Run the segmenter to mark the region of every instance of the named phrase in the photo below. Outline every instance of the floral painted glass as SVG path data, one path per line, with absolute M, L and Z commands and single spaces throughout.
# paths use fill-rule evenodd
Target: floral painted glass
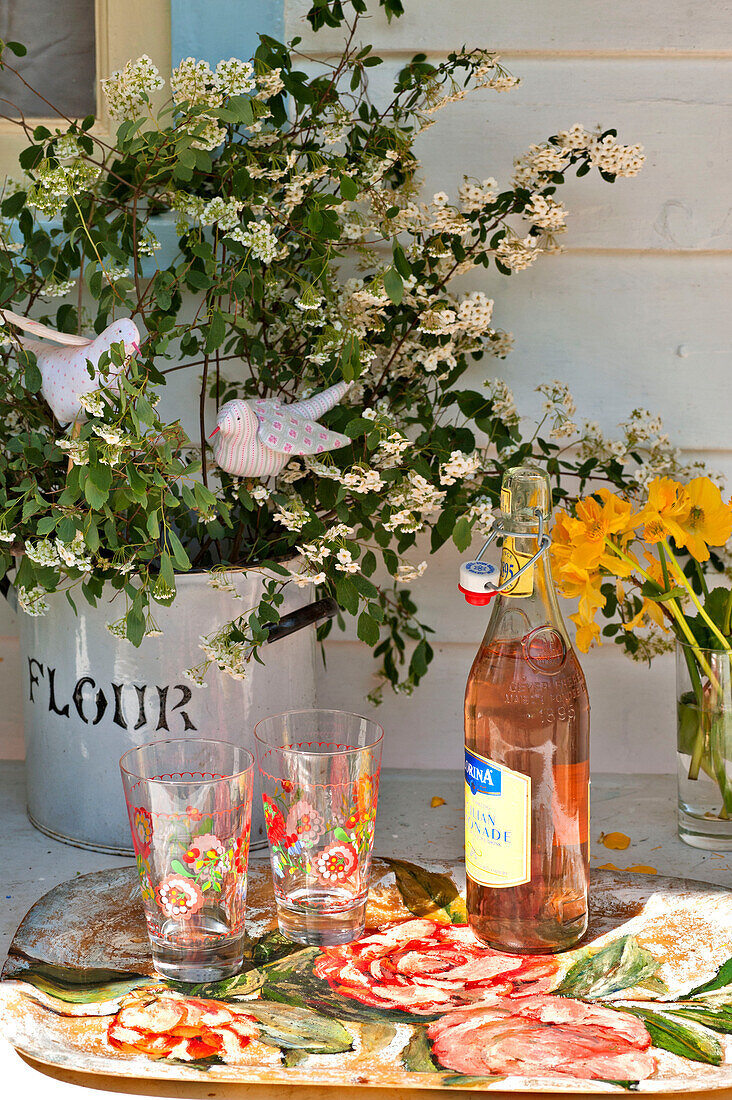
M 125 752 L 120 765 L 155 969 L 164 977 L 186 982 L 208 982 L 231 976 L 240 970 L 243 958 L 245 910 L 254 767 L 253 755 L 235 744 L 195 738 L 157 741 Z
M 355 714 L 328 710 L 292 711 L 265 719 L 254 727 L 280 932 L 300 943 L 332 945 L 351 941 L 363 932 L 375 825 L 383 732 L 379 725 Z

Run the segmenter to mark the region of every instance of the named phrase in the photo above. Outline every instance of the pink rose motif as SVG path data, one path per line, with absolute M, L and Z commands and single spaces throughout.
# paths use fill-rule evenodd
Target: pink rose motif
M 330 844 L 319 852 L 313 859 L 314 872 L 323 885 L 335 885 L 344 883 L 358 867 L 358 854 L 352 844 L 337 841 Z
M 193 880 L 178 874 L 170 874 L 156 887 L 155 894 L 157 903 L 166 916 L 179 920 L 188 920 L 192 915 L 200 910 L 204 903 L 204 896 L 201 890 Z
M 320 432 L 319 434 L 319 438 L 322 440 L 324 440 L 327 438 L 327 434 L 323 432 Z
M 554 956 L 519 956 L 504 954 L 485 947 L 467 925 L 444 925 L 428 919 L 414 919 L 382 928 L 349 944 L 323 950 L 315 965 L 317 975 L 329 982 L 334 991 L 368 1005 L 400 1010 L 418 1015 L 429 1015 L 474 1002 L 495 1003 L 508 995 L 545 992 L 550 987 L 559 966 Z
M 283 426 L 281 421 L 273 421 L 273 425 L 277 430 L 281 430 Z
M 303 799 L 299 799 L 289 810 L 286 822 L 286 835 L 294 834 L 300 839 L 314 841 L 324 832 L 324 824 L 323 819 L 319 812 Z
M 561 1076 L 579 1079 L 642 1080 L 652 1075 L 656 1067 L 655 1057 L 650 1051 L 651 1038 L 642 1021 L 626 1013 L 564 997 L 532 996 L 513 999 L 504 998 L 500 1004 L 467 1006 L 448 1013 L 428 1027 L 434 1055 L 444 1067 L 469 1075 Z
M 141 1054 L 156 1059 L 168 1058 L 188 1061 L 216 1056 L 228 1063 L 235 1062 L 253 1040 L 259 1038 L 259 1029 L 254 1018 L 244 1013 L 236 1006 L 223 1004 L 219 1001 L 183 997 L 174 993 L 148 989 L 136 990 L 122 1002 L 120 1009 L 108 1025 L 107 1036 L 112 1047 L 127 1054 Z
M 268 437 L 268 442 L 272 444 L 276 444 L 277 442 L 277 438 L 275 435 L 271 434 Z
M 282 448 L 285 453 L 291 453 L 293 449 L 293 447 L 291 443 L 285 443 Z

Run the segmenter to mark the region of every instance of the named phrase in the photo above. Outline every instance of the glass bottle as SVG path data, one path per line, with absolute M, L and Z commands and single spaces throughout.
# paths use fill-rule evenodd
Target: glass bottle
M 557 601 L 547 552 L 492 600 L 488 628 L 469 675 L 465 697 L 465 767 L 467 904 L 470 927 L 489 946 L 509 952 L 552 953 L 571 947 L 586 933 L 588 917 L 589 703 L 585 679 L 568 636 Z M 503 527 L 519 537 L 504 537 L 500 581 L 509 580 L 538 551 L 538 508 L 546 525 L 551 517 L 551 493 L 547 476 L 539 469 L 523 465 L 506 471 L 500 496 Z M 482 595 L 469 602 L 486 602 Z

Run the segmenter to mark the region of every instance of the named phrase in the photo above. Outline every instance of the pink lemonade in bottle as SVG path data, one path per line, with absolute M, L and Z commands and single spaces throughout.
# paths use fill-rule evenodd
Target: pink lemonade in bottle
M 532 467 L 516 467 L 505 474 L 501 497 L 503 526 L 515 535 L 504 537 L 500 583 L 512 582 L 491 599 L 489 625 L 469 675 L 465 696 L 465 789 L 467 904 L 470 927 L 488 945 L 508 952 L 551 953 L 572 947 L 586 932 L 588 915 L 589 702 L 585 680 L 559 610 L 547 552 L 510 582 L 538 550 L 539 510 L 545 525 L 551 517 L 551 492 L 546 474 Z

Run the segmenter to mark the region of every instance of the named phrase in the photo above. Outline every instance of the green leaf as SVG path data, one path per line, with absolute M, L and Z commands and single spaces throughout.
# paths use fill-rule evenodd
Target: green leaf
M 712 1065 L 720 1065 L 723 1057 L 722 1048 L 714 1036 L 695 1028 L 690 1028 L 663 1013 L 644 1008 L 624 1006 L 623 1011 L 635 1016 L 643 1021 L 650 1035 L 653 1046 L 667 1050 L 686 1059 Z
M 173 871 L 182 876 L 189 878 L 193 878 L 195 877 L 189 868 L 188 868 L 179 860 L 176 859 L 171 861 L 170 865 Z
M 724 988 L 732 983 L 732 958 L 730 958 L 720 967 L 714 978 L 699 986 L 693 989 L 684 999 L 692 999 L 703 994 Z
M 136 602 L 127 614 L 126 621 L 126 635 L 128 639 L 134 646 L 138 647 L 141 643 L 143 639 L 145 631 L 145 616 L 142 609 Z
M 704 1005 L 701 1005 L 669 1010 L 671 1016 L 678 1016 L 708 1028 L 713 1031 L 728 1034 L 732 1034 L 732 1005 L 726 1004 L 715 1008 Z
M 245 1007 L 246 1013 L 255 1017 L 259 1024 L 261 1042 L 286 1050 L 297 1050 L 311 1053 L 332 1054 L 353 1050 L 353 1038 L 344 1025 L 337 1020 L 322 1015 L 307 1008 L 266 1001 L 248 1000 Z
M 340 827 L 336 827 L 333 831 L 333 835 L 339 840 L 344 843 L 348 844 L 352 843 L 352 838 L 345 830 Z
M 426 1073 L 434 1073 L 439 1071 L 439 1065 L 432 1057 L 430 1044 L 427 1036 L 426 1029 L 422 1026 L 418 1026 L 414 1031 L 409 1041 L 402 1051 L 401 1062 L 404 1068 L 411 1072 Z
M 591 999 L 599 999 L 615 992 L 640 985 L 655 977 L 661 963 L 648 951 L 639 945 L 632 936 L 624 936 L 593 953 L 592 948 L 584 949 L 569 970 L 555 992 L 561 995 Z
M 453 541 L 457 548 L 462 553 L 470 546 L 472 539 L 472 526 L 466 517 L 461 517 L 456 523 L 453 529 L 452 536 Z
M 30 358 L 26 360 L 24 375 L 24 384 L 27 391 L 33 394 L 40 392 L 42 385 L 42 375 L 35 361 L 31 362 Z
M 347 201 L 353 201 L 358 197 L 359 191 L 358 185 L 353 179 L 343 174 L 340 178 L 340 191 L 343 198 Z
M 464 899 L 461 898 L 455 882 L 446 874 L 428 871 L 414 863 L 398 859 L 386 858 L 385 861 L 395 874 L 397 887 L 405 905 L 414 915 L 448 923 L 460 924 L 467 923 L 467 916 Z
M 373 647 L 378 643 L 380 636 L 379 624 L 374 620 L 368 612 L 364 611 L 359 615 L 357 626 L 357 633 L 360 640 Z
M 187 571 L 191 569 L 191 562 L 177 534 L 173 530 L 168 530 L 168 537 L 172 552 L 173 561 L 180 570 Z
M 151 980 L 149 976 L 139 975 L 120 975 L 119 980 L 109 980 L 98 982 L 72 983 L 45 971 L 54 971 L 58 968 L 45 968 L 41 963 L 14 975 L 16 979 L 27 983 L 60 1001 L 73 1004 L 90 1004 L 116 1000 L 141 985 L 150 984 Z M 81 972 L 76 969 L 74 973 L 78 979 Z
M 206 337 L 205 352 L 209 353 L 220 347 L 224 340 L 226 333 L 226 321 L 221 311 L 215 310 L 212 314 Z
M 393 304 L 398 305 L 401 303 L 404 292 L 404 287 L 402 279 L 399 273 L 394 266 L 390 266 L 383 272 L 383 284 L 386 292 Z

